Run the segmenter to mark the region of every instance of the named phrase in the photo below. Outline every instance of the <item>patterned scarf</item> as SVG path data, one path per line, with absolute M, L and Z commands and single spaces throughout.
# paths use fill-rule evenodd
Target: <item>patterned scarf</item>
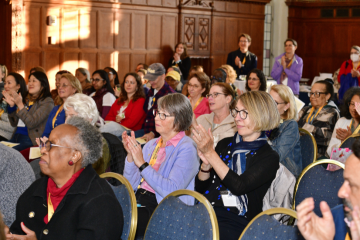
M 246 169 L 246 154 L 250 152 L 250 151 L 254 151 L 258 149 L 268 142 L 265 134 L 263 131 L 257 140 L 250 142 L 244 142 L 241 137 L 237 132 L 234 137 L 231 151 L 232 159 L 228 164 L 229 168 L 235 172 L 240 176 Z M 246 194 L 244 195 L 238 196 L 237 201 L 237 206 L 236 206 L 239 211 L 239 215 L 244 216 L 248 209 L 248 199 Z

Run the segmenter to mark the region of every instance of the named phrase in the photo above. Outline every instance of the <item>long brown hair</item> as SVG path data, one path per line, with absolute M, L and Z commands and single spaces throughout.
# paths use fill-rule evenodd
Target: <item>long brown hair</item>
M 183 45 L 184 51 L 180 57 L 181 61 L 182 60 L 188 57 L 187 50 L 187 48 L 186 43 L 182 42 L 178 42 L 180 43 L 176 44 L 175 48 L 175 52 L 176 52 L 176 48 L 181 44 Z
M 133 102 L 140 98 L 145 98 L 145 95 L 142 83 L 140 76 L 136 73 L 134 72 L 130 72 L 125 75 L 124 79 L 121 84 L 121 94 L 118 100 L 118 104 L 119 104 L 128 100 L 127 92 L 125 90 L 125 86 L 124 88 L 125 83 L 125 79 L 129 76 L 133 76 L 135 78 L 137 85 L 137 90 L 133 96 L 132 99 Z
M 196 78 L 200 84 L 202 89 L 206 89 L 205 90 L 202 94 L 202 97 L 204 97 L 209 93 L 210 89 L 211 82 L 210 81 L 209 77 L 203 72 L 196 71 L 192 73 L 191 73 L 189 77 L 189 82 L 191 78 Z

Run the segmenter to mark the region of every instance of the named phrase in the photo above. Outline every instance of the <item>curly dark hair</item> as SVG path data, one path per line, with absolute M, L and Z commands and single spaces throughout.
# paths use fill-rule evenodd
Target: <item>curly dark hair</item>
M 140 98 L 145 98 L 145 95 L 143 85 L 140 77 L 137 73 L 133 72 L 131 72 L 126 74 L 122 83 L 121 84 L 121 94 L 118 100 L 118 104 L 119 104 L 128 100 L 127 92 L 125 90 L 125 86 L 124 88 L 125 83 L 125 79 L 129 76 L 131 76 L 135 78 L 137 85 L 137 90 L 133 96 L 132 99 L 133 102 Z
M 251 90 L 248 85 L 248 80 L 250 76 L 251 73 L 255 73 L 260 80 L 260 86 L 259 91 L 266 91 L 267 85 L 267 80 L 263 72 L 259 69 L 252 69 L 248 74 L 246 80 L 246 87 L 245 87 L 247 91 L 251 91 Z
M 349 105 L 354 95 L 356 95 L 360 97 L 360 87 L 352 87 L 346 91 L 344 95 L 344 99 L 343 103 L 340 108 L 341 114 L 343 116 L 347 119 L 351 119 L 352 117 L 349 110 Z

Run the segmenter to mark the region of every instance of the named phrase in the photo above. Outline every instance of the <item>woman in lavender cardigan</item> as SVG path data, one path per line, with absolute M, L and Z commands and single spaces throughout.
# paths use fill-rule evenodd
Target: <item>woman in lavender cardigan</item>
M 151 215 L 160 201 L 170 193 L 180 189 L 185 189 L 194 190 L 194 180 L 199 168 L 199 161 L 196 146 L 192 139 L 186 136 L 184 131 L 188 129 L 192 123 L 193 113 L 189 99 L 183 95 L 178 93 L 165 96 L 158 100 L 158 110 L 154 110 L 156 131 L 160 134 L 159 138 L 150 140 L 142 149 L 135 139 L 134 132 L 131 132 L 131 137 L 124 132 L 122 136 L 125 149 L 128 153 L 125 163 L 124 176 L 128 179 L 136 193 L 137 203 L 141 205 L 138 209 L 138 223 L 136 237 L 143 236 L 145 232 L 147 224 L 150 219 Z M 187 196 L 179 197 L 185 204 L 194 205 L 194 198 Z

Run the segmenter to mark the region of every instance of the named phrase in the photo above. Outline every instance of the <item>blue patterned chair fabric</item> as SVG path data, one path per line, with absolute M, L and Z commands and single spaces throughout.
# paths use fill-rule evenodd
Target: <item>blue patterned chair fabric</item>
M 296 226 L 291 226 L 283 225 L 268 215 L 262 215 L 253 222 L 246 231 L 240 240 L 266 240 L 270 239 L 293 240 L 304 239 Z
M 300 142 L 302 158 L 302 165 L 303 169 L 310 164 L 313 163 L 314 157 L 314 151 L 315 151 L 311 136 L 310 136 L 306 134 L 302 134 L 301 136 L 300 134 Z
M 121 239 L 125 240 L 129 238 L 128 237 L 130 232 L 131 222 L 131 202 L 129 193 L 125 185 L 114 186 L 110 184 L 110 185 L 114 192 L 116 197 L 118 200 L 122 208 L 124 220 L 123 231 L 121 237 Z
M 302 202 L 305 198 L 312 197 L 314 198 L 315 206 L 314 212 L 321 217 L 321 213 L 319 205 L 321 201 L 326 201 L 331 209 L 332 208 L 342 203 L 342 199 L 338 198 L 337 193 L 344 181 L 343 176 L 343 169 L 335 171 L 327 171 L 324 167 L 320 165 L 316 165 L 307 171 L 300 181 L 296 194 L 295 198 L 295 202 L 296 206 Z
M 153 214 L 147 227 L 144 239 L 167 239 L 178 240 L 189 239 L 206 240 L 213 239 L 210 216 L 205 206 L 201 203 L 196 204 L 193 206 L 189 206 L 185 204 L 179 199 L 173 195 L 162 201 Z
M 359 138 L 350 137 L 348 138 L 341 144 L 341 148 L 347 148 L 352 149 L 352 145 L 356 139 L 357 139 Z

